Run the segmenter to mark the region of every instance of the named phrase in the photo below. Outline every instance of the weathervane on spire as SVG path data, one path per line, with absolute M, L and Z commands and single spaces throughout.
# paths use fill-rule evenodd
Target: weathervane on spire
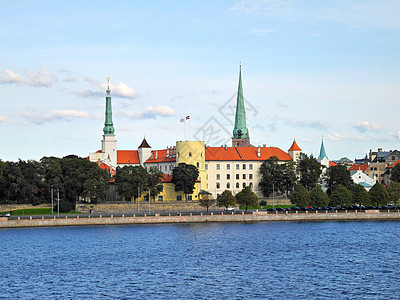
M 107 77 L 107 90 L 106 91 L 107 95 L 110 95 L 110 91 L 111 93 L 109 86 L 110 77 Z

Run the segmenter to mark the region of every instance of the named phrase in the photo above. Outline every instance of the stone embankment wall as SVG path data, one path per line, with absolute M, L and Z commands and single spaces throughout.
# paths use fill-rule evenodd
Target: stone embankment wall
M 350 220 L 355 221 L 366 220 L 396 220 L 400 221 L 400 212 L 381 212 L 377 211 L 355 212 L 348 213 L 344 212 L 334 213 L 291 213 L 269 214 L 263 211 L 256 211 L 251 214 L 232 214 L 234 213 L 183 215 L 181 214 L 177 215 L 161 216 L 157 213 L 155 216 L 121 217 L 115 217 L 112 215 L 109 217 L 68 217 L 48 219 L 30 219 L 10 220 L 4 217 L 0 218 L 0 228 L 31 227 L 68 226 L 75 226 L 84 225 L 88 226 L 101 225 L 147 224 L 176 223 L 225 222 L 249 222 L 272 221 L 346 221 Z

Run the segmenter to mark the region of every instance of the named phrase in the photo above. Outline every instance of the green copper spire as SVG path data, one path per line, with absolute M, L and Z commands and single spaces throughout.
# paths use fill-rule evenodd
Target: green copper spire
M 325 157 L 327 157 L 324 146 L 323 139 L 321 143 L 320 153 L 318 159 L 320 161 Z
M 245 108 L 244 103 L 243 91 L 242 87 L 241 70 L 241 64 L 240 66 L 239 81 L 237 97 L 236 113 L 235 120 L 235 124 L 233 132 L 233 139 L 247 139 L 248 135 L 248 132 L 246 124 Z
M 109 86 L 109 82 L 110 78 L 107 78 L 108 82 L 108 84 L 106 92 L 107 93 L 106 98 L 106 104 L 105 117 L 105 121 L 103 131 L 104 135 L 114 135 L 114 132 L 115 130 L 113 126 L 112 117 L 112 111 L 110 91 Z

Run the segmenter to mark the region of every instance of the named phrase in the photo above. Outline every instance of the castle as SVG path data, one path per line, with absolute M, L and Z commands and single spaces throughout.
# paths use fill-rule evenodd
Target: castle
M 148 169 L 154 166 L 165 174 L 163 182 L 164 190 L 158 197 L 158 201 L 182 201 L 182 194 L 173 192 L 171 180 L 172 169 L 180 163 L 192 164 L 198 168 L 199 176 L 193 195 L 189 195 L 188 199 L 197 200 L 199 191 L 205 191 L 211 194 L 215 198 L 225 190 L 230 190 L 235 194 L 239 192 L 246 186 L 251 186 L 253 190 L 258 196 L 263 196 L 258 186 L 261 176 L 259 170 L 262 163 L 271 157 L 276 156 L 280 162 L 297 161 L 300 157 L 301 150 L 294 139 L 288 153 L 276 147 L 256 146 L 251 145 L 249 131 L 246 124 L 246 117 L 240 66 L 235 118 L 231 147 L 224 146 L 216 147 L 206 146 L 204 141 L 177 141 L 174 146 L 170 146 L 165 149 L 153 149 L 144 137 L 137 150 L 118 150 L 112 118 L 111 91 L 108 86 L 106 92 L 106 99 L 105 120 L 101 145 L 101 150 L 89 154 L 89 160 L 97 163 L 104 168 L 115 174 L 116 168 L 129 165 L 134 166 L 140 165 Z

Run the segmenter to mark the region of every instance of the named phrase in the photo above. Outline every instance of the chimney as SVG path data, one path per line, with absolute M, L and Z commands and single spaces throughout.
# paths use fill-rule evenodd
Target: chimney
M 257 152 L 257 157 L 261 157 L 260 148 L 261 147 L 258 147 Z
M 158 158 L 158 150 L 156 150 L 155 155 L 155 160 L 159 159 Z
M 266 144 L 263 144 L 263 147 L 266 147 Z
M 225 143 L 224 147 L 226 151 L 227 149 L 227 145 Z

